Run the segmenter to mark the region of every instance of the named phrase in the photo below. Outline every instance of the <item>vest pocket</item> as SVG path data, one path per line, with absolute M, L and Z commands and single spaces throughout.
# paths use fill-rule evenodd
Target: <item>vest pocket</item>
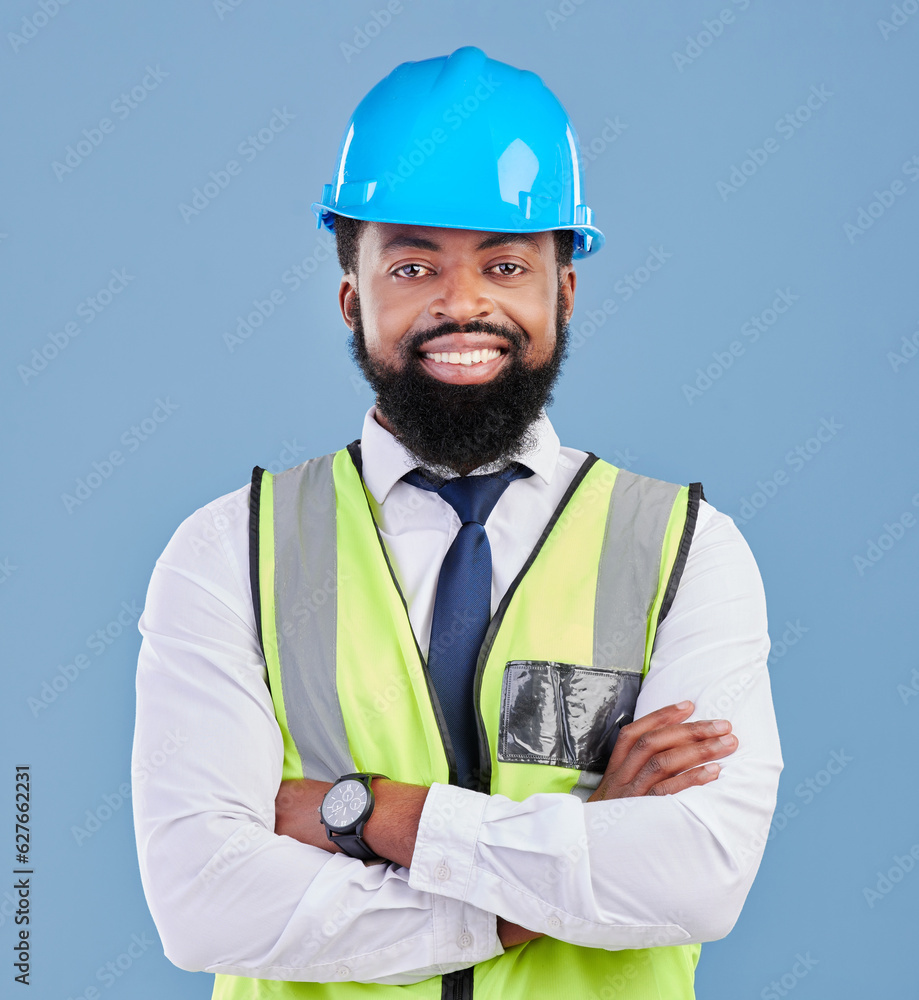
M 604 771 L 620 728 L 632 721 L 641 679 L 641 673 L 623 670 L 594 668 L 548 661 L 519 660 L 506 663 L 502 683 L 501 713 L 497 752 L 498 761 L 556 765 L 590 771 Z

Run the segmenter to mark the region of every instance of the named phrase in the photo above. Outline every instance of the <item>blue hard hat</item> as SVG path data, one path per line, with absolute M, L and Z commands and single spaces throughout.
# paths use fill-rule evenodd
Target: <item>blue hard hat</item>
M 334 214 L 361 220 L 497 232 L 532 232 L 573 229 L 575 259 L 596 253 L 606 241 L 601 231 L 591 224 L 592 214 L 583 197 L 577 134 L 557 98 L 537 75 L 488 58 L 479 48 L 463 46 L 448 56 L 400 64 L 368 93 L 352 114 L 340 148 L 334 182 L 324 185 L 321 200 L 312 205 L 319 225 L 334 233 Z

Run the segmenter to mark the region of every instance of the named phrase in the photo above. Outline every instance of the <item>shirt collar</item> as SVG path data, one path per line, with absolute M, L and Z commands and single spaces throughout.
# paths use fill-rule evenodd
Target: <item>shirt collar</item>
M 392 488 L 406 473 L 424 464 L 375 419 L 376 409 L 374 405 L 366 413 L 362 430 L 361 445 L 363 479 L 377 503 L 382 504 Z M 529 468 L 548 485 L 554 476 L 560 449 L 559 438 L 543 409 L 530 428 L 530 444 L 509 457 L 509 461 L 515 461 Z M 498 471 L 490 466 L 482 466 L 474 472 Z

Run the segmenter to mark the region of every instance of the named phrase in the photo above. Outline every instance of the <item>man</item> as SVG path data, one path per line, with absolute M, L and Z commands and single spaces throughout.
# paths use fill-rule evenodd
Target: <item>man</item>
M 768 642 L 761 585 L 751 554 L 730 520 L 705 503 L 700 492 L 636 476 L 560 444 L 544 411 L 564 354 L 576 283 L 572 260 L 594 254 L 604 243 L 581 196 L 576 137 L 561 106 L 539 79 L 465 47 L 443 58 L 403 64 L 368 94 L 348 124 L 334 183 L 313 209 L 335 233 L 344 274 L 338 296 L 357 362 L 377 393 L 358 443 L 273 477 L 257 468 L 250 487 L 213 502 L 183 523 L 156 566 L 143 618 L 135 750 L 135 816 L 144 887 L 169 958 L 184 968 L 217 972 L 214 997 L 538 997 L 691 998 L 700 942 L 724 936 L 732 928 L 760 863 L 782 765 L 765 664 Z

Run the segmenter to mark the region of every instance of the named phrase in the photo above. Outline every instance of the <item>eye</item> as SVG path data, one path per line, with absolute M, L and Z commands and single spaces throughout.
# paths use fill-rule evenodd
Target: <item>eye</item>
M 397 277 L 412 278 L 418 277 L 422 272 L 430 270 L 429 269 L 417 263 L 409 263 L 400 265 L 393 270 L 392 274 Z
M 496 270 L 499 275 L 510 277 L 525 272 L 523 266 L 514 262 L 507 261 L 494 265 L 493 270 Z

